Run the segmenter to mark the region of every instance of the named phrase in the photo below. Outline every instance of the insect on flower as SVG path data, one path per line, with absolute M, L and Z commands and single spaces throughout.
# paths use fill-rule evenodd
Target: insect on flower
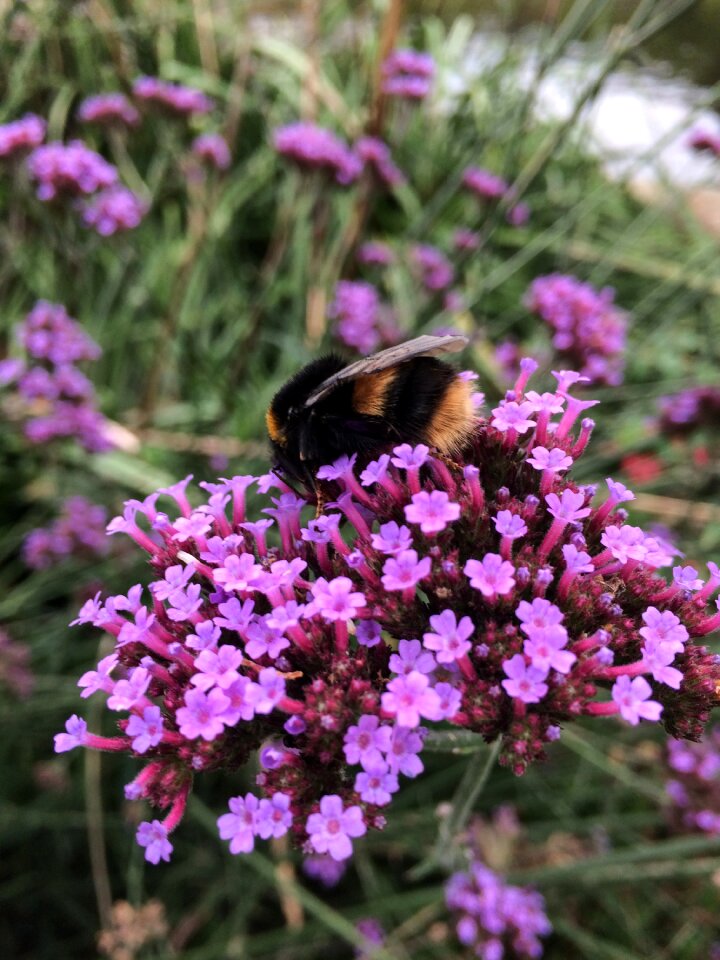
M 461 452 L 475 427 L 471 385 L 437 356 L 462 350 L 468 341 L 462 336 L 441 337 L 425 335 L 347 365 L 338 355 L 330 355 L 311 362 L 286 383 L 273 398 L 265 419 L 277 466 L 286 478 L 316 489 L 319 468 L 345 455 L 356 454 L 368 459 L 383 453 L 399 442 L 428 445 L 446 456 Z

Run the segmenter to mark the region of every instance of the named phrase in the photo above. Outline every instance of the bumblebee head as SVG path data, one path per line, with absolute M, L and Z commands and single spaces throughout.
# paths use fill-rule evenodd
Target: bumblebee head
M 318 359 L 305 366 L 286 383 L 282 387 L 273 398 L 266 415 L 266 424 L 269 437 L 274 450 L 278 456 L 282 453 L 287 457 L 297 460 L 305 460 L 303 438 L 307 433 L 308 426 L 315 416 L 315 410 L 307 407 L 307 399 L 318 386 L 346 365 L 340 356 L 330 355 Z

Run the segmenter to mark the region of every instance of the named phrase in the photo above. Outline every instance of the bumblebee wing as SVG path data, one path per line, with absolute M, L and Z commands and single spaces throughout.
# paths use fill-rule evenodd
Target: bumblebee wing
M 412 340 L 389 348 L 347 366 L 324 381 L 308 397 L 304 407 L 310 407 L 328 394 L 338 385 L 397 365 L 419 356 L 436 356 L 460 351 L 468 344 L 468 338 L 461 336 L 440 336 L 424 335 Z

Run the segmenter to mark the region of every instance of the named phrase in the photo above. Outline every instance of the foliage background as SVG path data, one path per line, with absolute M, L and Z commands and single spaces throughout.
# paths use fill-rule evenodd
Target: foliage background
M 489 166 L 517 184 L 533 210 L 527 228 L 511 229 L 499 218 L 485 222 L 483 252 L 459 264 L 467 310 L 451 317 L 422 294 L 405 257 L 388 272 L 386 293 L 408 335 L 451 322 L 473 336 L 470 357 L 491 400 L 505 389 L 492 347 L 510 334 L 531 352 L 548 350 L 548 335 L 520 304 L 531 278 L 557 269 L 617 289 L 617 301 L 632 313 L 625 384 L 593 391 L 604 401 L 582 481 L 618 475 L 629 453 L 663 457 L 662 473 L 644 486 L 635 516 L 674 527 L 689 561 L 702 565 L 720 541 L 716 446 L 705 470 L 647 426 L 658 397 L 691 385 L 717 382 L 720 321 L 717 241 L 692 219 L 684 197 L 663 192 L 662 203 L 645 206 L 622 184 L 610 183 L 588 152 L 580 109 L 617 65 L 693 5 L 679 0 L 637 3 L 613 31 L 606 27 L 615 4 L 578 0 L 531 39 L 540 75 L 585 37 L 595 66 L 571 122 L 554 126 L 535 119 L 530 91 L 517 82 L 528 41 L 506 34 L 504 56 L 462 95 L 449 99 L 447 80 L 466 55 L 476 25 L 470 17 L 406 16 L 406 38 L 431 51 L 438 64 L 438 94 L 422 109 L 386 109 L 385 134 L 410 182 L 390 195 L 363 196 L 304 178 L 277 158 L 269 143 L 272 128 L 303 115 L 355 140 L 376 110 L 376 63 L 395 37 L 384 4 L 303 3 L 288 17 L 244 3 L 215 6 L 205 0 L 0 4 L 0 123 L 32 110 L 48 118 L 50 139 L 80 136 L 118 165 L 123 181 L 152 200 L 151 212 L 136 231 L 104 241 L 79 226 L 72 215 L 40 205 L 20 171 L 0 170 L 0 352 L 14 352 L 13 328 L 38 297 L 62 302 L 105 350 L 92 375 L 105 413 L 127 430 L 120 450 L 90 457 L 71 445 L 32 449 L 9 419 L 0 434 L 0 624 L 30 648 L 36 689 L 24 702 L 2 691 L 0 933 L 2 955 L 21 958 L 90 957 L 113 900 L 162 901 L 170 933 L 138 955 L 197 958 L 351 956 L 355 920 L 377 916 L 389 933 L 386 958 L 458 957 L 442 907 L 441 873 L 411 883 L 407 873 L 435 841 L 438 806 L 450 798 L 472 758 L 467 747 L 429 757 L 427 775 L 403 788 L 385 832 L 368 839 L 339 888 L 327 894 L 300 878 L 297 855 L 280 844 L 244 858 L 230 858 L 215 836 L 214 817 L 227 796 L 249 786 L 254 772 L 206 783 L 179 835 L 173 866 L 146 870 L 132 836 L 140 811 L 119 799 L 133 772 L 130 761 L 74 755 L 52 758 L 51 737 L 78 706 L 76 678 L 101 652 L 93 631 L 66 629 L 79 604 L 98 588 L 116 592 L 145 577 L 132 553 L 114 542 L 106 560 L 71 559 L 45 572 L 28 572 L 18 555 L 28 531 L 51 520 L 62 497 L 80 492 L 112 509 L 192 471 L 198 479 L 214 479 L 224 456 L 235 473 L 264 470 L 263 413 L 272 394 L 293 370 L 331 342 L 324 311 L 338 277 L 356 276 L 353 251 L 359 236 L 437 244 L 449 251 L 453 229 L 478 217 L 458 185 L 467 165 Z M 664 815 L 660 739 L 645 731 L 589 724 L 557 745 L 548 764 L 517 780 L 505 770 L 494 770 L 478 809 L 514 804 L 525 827 L 521 839 L 493 855 L 513 881 L 538 885 L 555 927 L 546 957 L 691 959 L 706 955 L 716 937 L 720 841 L 670 832 Z M 81 129 L 73 115 L 81 97 L 100 90 L 127 89 L 141 72 L 191 84 L 217 99 L 215 115 L 198 125 L 156 117 L 126 140 Z M 234 155 L 229 174 L 189 183 L 183 161 L 191 136 L 205 126 L 225 133 Z

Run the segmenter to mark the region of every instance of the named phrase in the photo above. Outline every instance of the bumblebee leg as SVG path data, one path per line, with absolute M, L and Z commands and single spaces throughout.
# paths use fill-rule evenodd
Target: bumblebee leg
M 316 507 L 316 511 L 315 518 L 317 519 L 322 513 L 325 505 L 327 501 L 325 496 L 319 486 L 320 485 L 315 486 Z
M 433 449 L 432 455 L 447 466 L 454 468 L 462 473 L 463 467 L 451 458 L 442 453 L 436 449 Z

